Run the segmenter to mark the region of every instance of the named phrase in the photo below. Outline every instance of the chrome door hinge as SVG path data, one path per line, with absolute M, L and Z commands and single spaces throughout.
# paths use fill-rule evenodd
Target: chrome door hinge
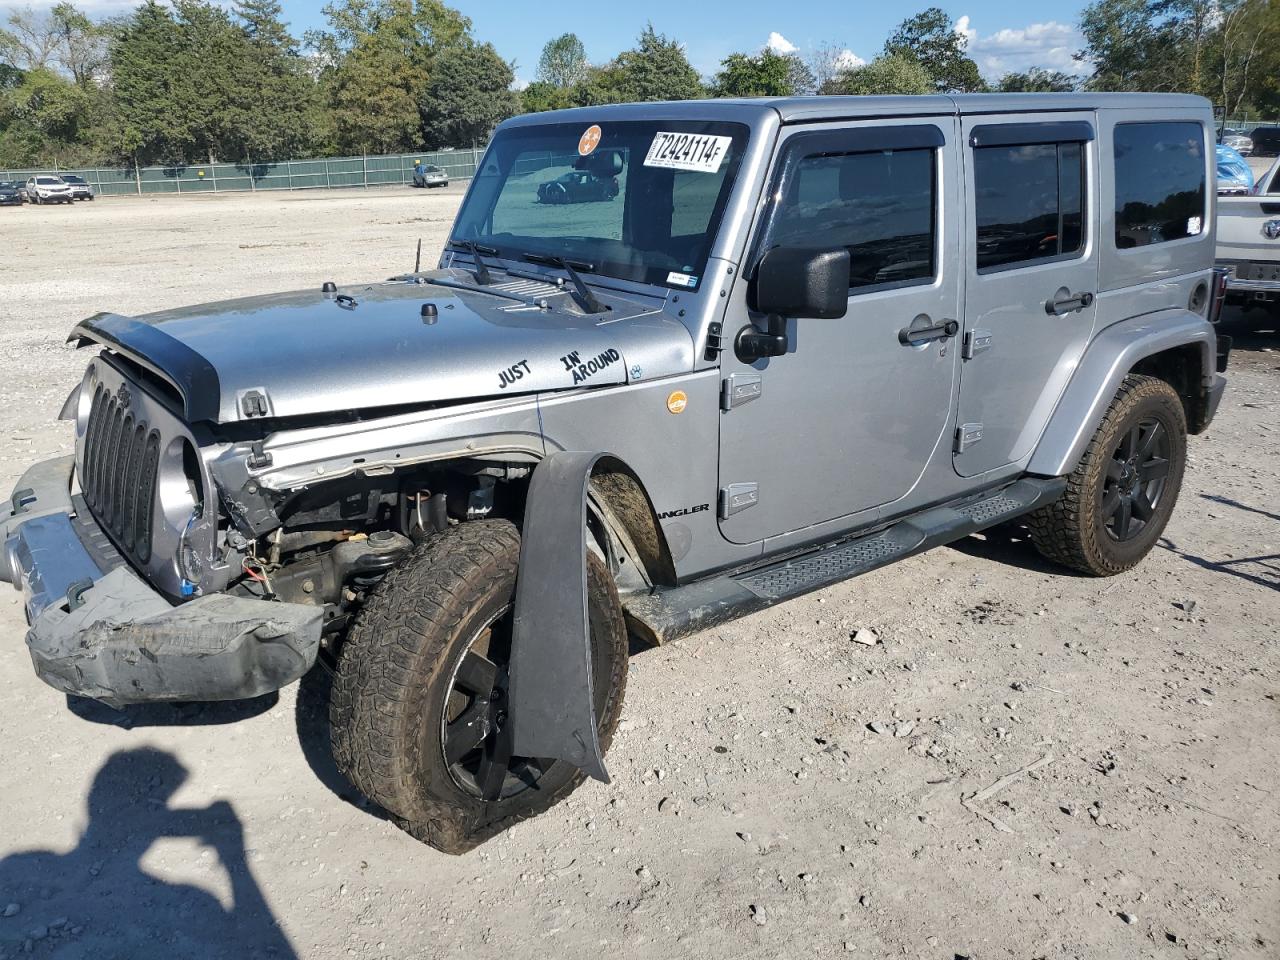
M 753 482 L 731 483 L 720 490 L 719 501 L 719 518 L 723 520 L 733 515 L 756 505 L 759 501 L 758 483 Z
M 962 358 L 966 360 L 971 359 L 978 354 L 985 351 L 991 347 L 994 334 L 989 330 L 974 329 L 966 332 L 964 336 L 962 351 Z
M 721 409 L 726 411 L 760 397 L 762 393 L 762 376 L 758 374 L 749 374 L 735 373 L 722 380 Z
M 979 442 L 983 439 L 983 422 L 959 424 L 956 431 L 954 449 L 956 453 L 961 453 Z

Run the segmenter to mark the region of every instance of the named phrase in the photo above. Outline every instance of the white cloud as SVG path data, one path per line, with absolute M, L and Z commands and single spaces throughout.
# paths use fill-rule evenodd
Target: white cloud
M 798 48 L 784 36 L 775 31 L 770 33 L 766 42 L 766 47 L 776 53 L 782 55 L 787 55 L 797 52 Z
M 968 40 L 968 53 L 977 63 L 984 76 L 994 79 L 1010 71 L 1023 71 L 1034 66 L 1076 74 L 1085 72 L 1080 63 L 1074 60 L 1073 54 L 1084 46 L 1084 39 L 1075 27 L 1055 21 L 1031 24 L 1023 28 L 1005 28 L 984 36 L 971 26 L 971 18 L 965 14 L 956 21 L 954 29 Z
M 834 64 L 838 70 L 848 70 L 867 65 L 865 60 L 848 49 L 844 49 L 835 57 Z

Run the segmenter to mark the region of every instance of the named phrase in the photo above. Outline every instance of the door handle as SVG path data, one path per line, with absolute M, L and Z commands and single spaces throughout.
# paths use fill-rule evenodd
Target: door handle
M 1066 288 L 1062 287 L 1045 304 L 1046 314 L 1060 316 L 1087 308 L 1094 302 L 1094 294 L 1089 292 L 1073 294 Z
M 898 334 L 899 342 L 904 345 L 914 346 L 937 340 L 953 337 L 959 332 L 959 322 L 952 319 L 931 326 L 914 328 L 909 326 L 901 329 Z

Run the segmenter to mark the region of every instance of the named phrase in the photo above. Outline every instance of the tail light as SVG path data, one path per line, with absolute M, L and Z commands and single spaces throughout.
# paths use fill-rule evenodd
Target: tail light
M 1230 270 L 1225 267 L 1215 267 L 1213 271 L 1212 288 L 1212 297 L 1209 305 L 1208 320 L 1215 325 L 1219 322 L 1223 306 L 1225 302 L 1227 291 L 1227 283 Z

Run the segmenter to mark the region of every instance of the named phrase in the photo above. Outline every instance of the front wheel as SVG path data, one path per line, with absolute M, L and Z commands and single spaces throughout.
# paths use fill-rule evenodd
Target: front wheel
M 561 760 L 513 756 L 504 732 L 513 607 L 520 548 L 520 534 L 510 522 L 497 520 L 462 523 L 427 541 L 388 576 L 368 600 L 340 653 L 330 702 L 331 744 L 337 765 L 360 791 L 390 812 L 398 825 L 416 838 L 448 853 L 463 853 L 520 820 L 541 813 L 569 795 L 585 778 L 578 769 Z M 600 747 L 606 750 L 620 716 L 628 665 L 626 626 L 615 587 L 603 563 L 591 554 L 588 559 L 588 605 L 596 714 Z
M 1035 546 L 1044 557 L 1093 576 L 1111 576 L 1132 568 L 1148 554 L 1167 525 L 1180 489 L 1186 461 L 1186 416 L 1180 397 L 1167 382 L 1153 377 L 1131 374 L 1125 379 L 1060 499 L 1028 516 L 1027 521 Z

